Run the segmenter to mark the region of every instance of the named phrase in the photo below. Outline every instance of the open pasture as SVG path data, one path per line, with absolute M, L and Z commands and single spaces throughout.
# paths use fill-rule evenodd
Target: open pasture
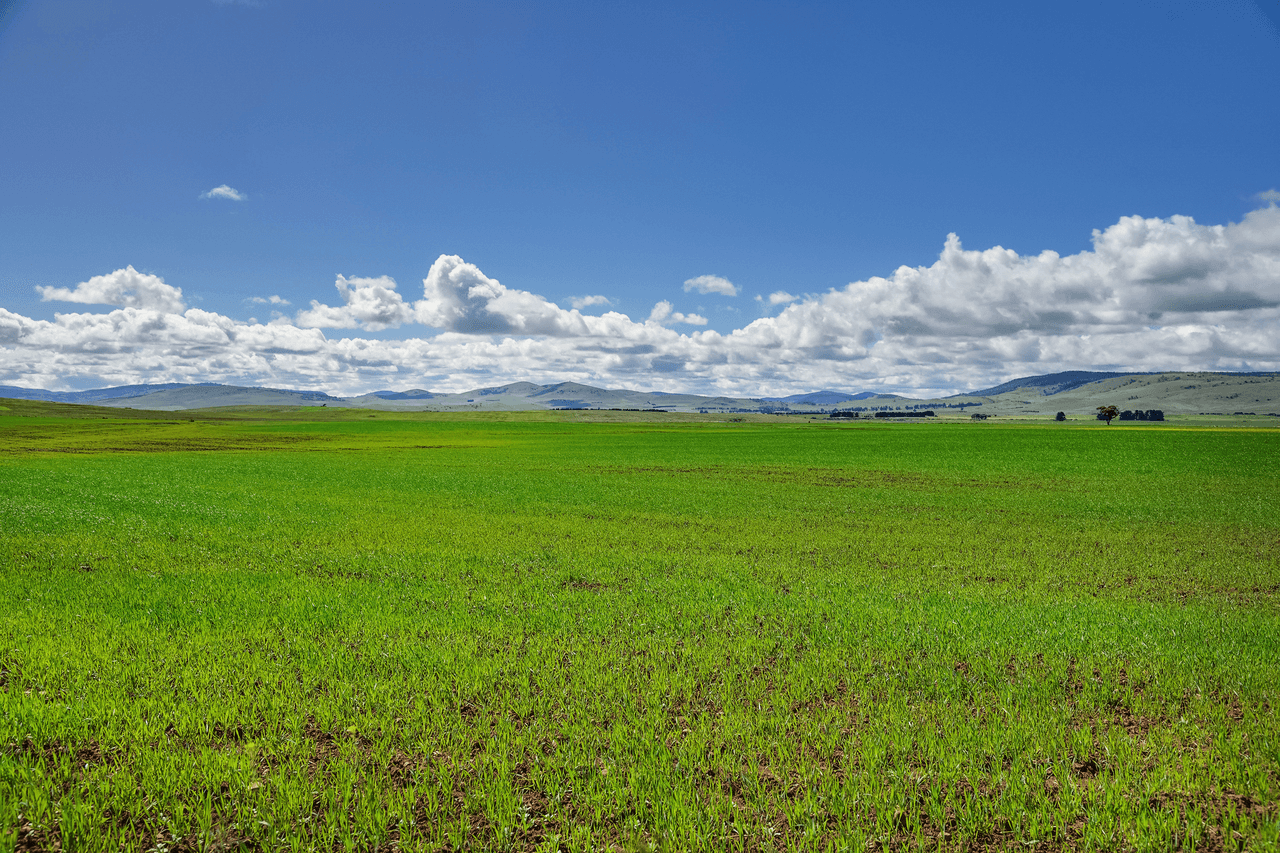
M 1142 426 L 764 422 L 662 417 L 597 424 L 576 413 L 482 417 L 303 412 L 275 418 L 78 419 L 6 400 L 0 433 L 0 849 L 133 850 L 1059 850 L 1276 849 L 1280 819 L 1280 431 Z

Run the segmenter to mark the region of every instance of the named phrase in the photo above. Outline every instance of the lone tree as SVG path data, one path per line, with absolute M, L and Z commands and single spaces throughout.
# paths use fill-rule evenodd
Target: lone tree
M 1108 406 L 1101 406 L 1097 407 L 1098 415 L 1098 419 L 1106 420 L 1107 426 L 1115 418 L 1119 416 L 1119 412 L 1116 406 L 1110 405 Z
M 1065 412 L 1060 411 L 1056 413 L 1055 421 L 1062 422 L 1066 420 Z

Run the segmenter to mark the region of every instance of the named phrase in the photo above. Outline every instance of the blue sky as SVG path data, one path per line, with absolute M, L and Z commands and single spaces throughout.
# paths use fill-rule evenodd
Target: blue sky
M 1280 174 L 1280 4 L 1272 0 L 1207 3 L 398 3 L 33 0 L 5 6 L 0 32 L 0 354 L 0 383 L 65 389 L 138 381 L 226 381 L 354 391 L 385 387 L 459 390 L 518 378 L 672 390 L 778 393 L 823 388 L 952 391 L 1056 369 L 1280 369 L 1280 225 L 1273 210 Z

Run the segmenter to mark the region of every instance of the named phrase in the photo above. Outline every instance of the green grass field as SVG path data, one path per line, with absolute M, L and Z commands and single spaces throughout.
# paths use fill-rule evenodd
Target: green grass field
M 562 413 L 479 417 L 309 410 L 164 416 L 3 401 L 0 435 L 0 850 L 1164 850 L 1277 849 L 1280 827 L 1280 431 L 1141 426 L 860 423 Z

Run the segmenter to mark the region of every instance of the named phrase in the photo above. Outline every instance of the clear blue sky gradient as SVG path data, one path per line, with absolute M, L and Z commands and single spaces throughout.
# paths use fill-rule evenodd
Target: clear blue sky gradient
M 0 21 L 0 283 L 3 308 L 40 320 L 69 307 L 39 300 L 35 286 L 67 287 L 130 264 L 182 288 L 189 304 L 242 320 L 265 312 L 244 300 L 276 293 L 302 308 L 312 299 L 335 303 L 334 276 L 392 276 L 408 300 L 440 253 L 458 254 L 504 284 L 566 305 L 569 297 L 600 293 L 637 320 L 663 298 L 729 332 L 766 310 L 748 298 L 777 291 L 816 293 L 936 260 L 949 231 L 974 250 L 999 245 L 1026 254 L 1088 250 L 1092 233 L 1126 216 L 1190 216 L 1206 224 L 1236 222 L 1258 205 L 1257 194 L 1280 185 L 1280 17 L 1274 0 L 1205 2 L 943 3 L 581 2 L 485 3 L 157 0 L 32 0 L 6 6 Z M 684 292 L 683 281 L 706 273 L 730 278 L 748 299 Z M 242 203 L 199 196 L 224 183 L 247 195 Z M 422 329 L 399 328 L 364 337 L 420 337 Z

